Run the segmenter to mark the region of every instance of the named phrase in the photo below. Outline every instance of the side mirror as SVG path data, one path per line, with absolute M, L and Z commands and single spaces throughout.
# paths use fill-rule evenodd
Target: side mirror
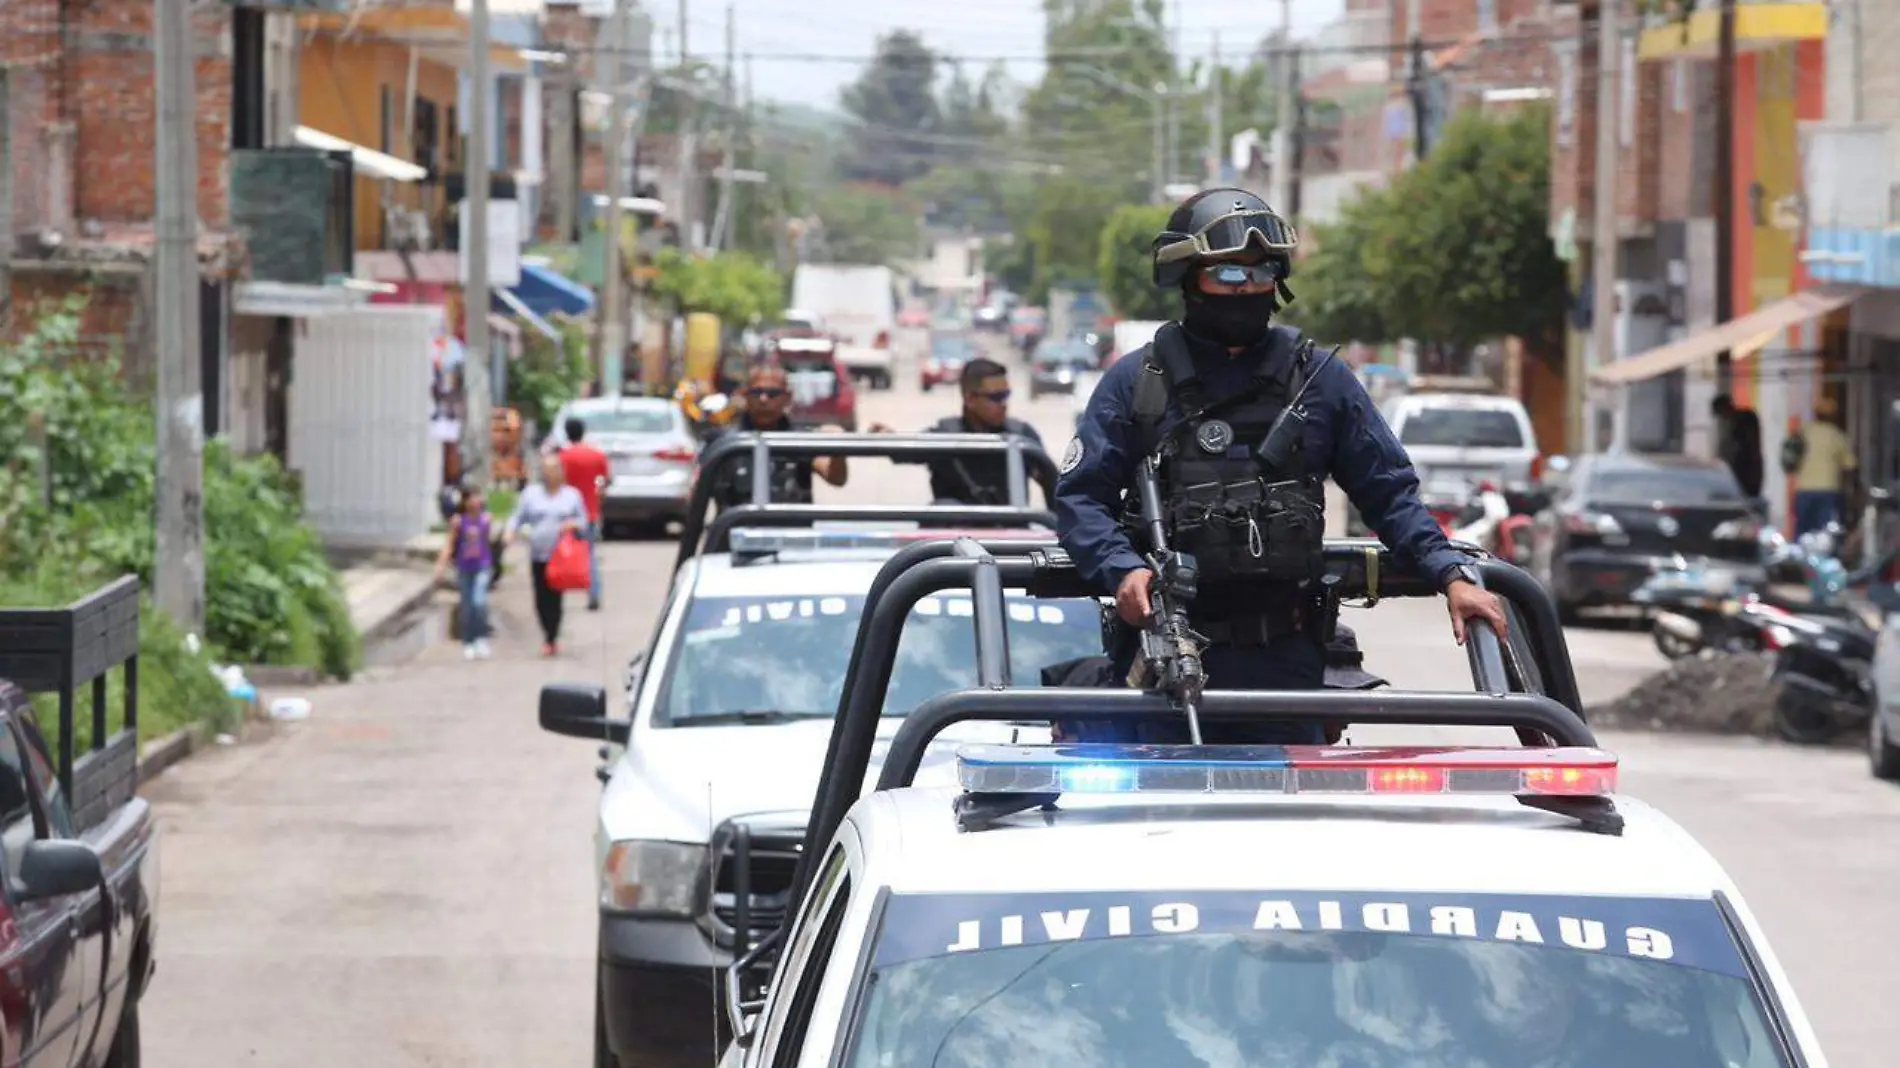
M 547 684 L 540 692 L 538 715 L 540 727 L 551 733 L 625 745 L 630 733 L 631 721 L 608 718 L 606 690 L 602 687 L 573 684 Z
M 66 839 L 33 840 L 24 846 L 17 882 L 17 896 L 21 902 L 43 900 L 83 893 L 101 885 L 104 879 L 103 865 L 99 854 L 84 842 Z

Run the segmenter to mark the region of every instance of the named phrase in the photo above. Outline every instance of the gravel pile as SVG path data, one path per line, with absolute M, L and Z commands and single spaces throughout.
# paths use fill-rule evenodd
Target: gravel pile
M 1759 653 L 1705 652 L 1676 661 L 1618 699 L 1588 709 L 1588 721 L 1592 727 L 1775 737 L 1773 710 L 1779 687 L 1768 682 L 1775 658 Z

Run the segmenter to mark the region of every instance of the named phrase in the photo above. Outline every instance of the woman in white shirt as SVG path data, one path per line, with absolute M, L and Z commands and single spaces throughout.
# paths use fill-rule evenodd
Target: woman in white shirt
M 541 465 L 541 481 L 524 489 L 506 527 L 505 544 L 511 543 L 520 530 L 527 529 L 536 614 L 544 636 L 542 656 L 556 656 L 563 613 L 563 593 L 550 587 L 547 578 L 547 565 L 563 533 L 569 531 L 579 532 L 587 521 L 586 507 L 578 491 L 566 484 L 562 466 L 557 456 L 544 456 Z

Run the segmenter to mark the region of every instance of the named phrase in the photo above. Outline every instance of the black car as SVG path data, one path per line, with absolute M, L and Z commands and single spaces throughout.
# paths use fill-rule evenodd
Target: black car
M 1759 537 L 1761 527 L 1759 503 L 1745 496 L 1729 469 L 1719 462 L 1680 455 L 1605 454 L 1578 458 L 1532 527 L 1532 566 L 1546 584 L 1561 613 L 1568 615 L 1583 607 L 1612 607 L 1632 604 L 1631 594 L 1656 572 L 1701 561 L 1712 571 L 1732 571 L 1738 584 L 1765 585 Z
M 1091 348 L 1081 341 L 1073 340 L 1045 342 L 1038 347 L 1033 358 L 1030 394 L 1032 399 L 1045 394 L 1068 394 L 1073 392 L 1078 377 L 1098 368 L 1098 360 Z

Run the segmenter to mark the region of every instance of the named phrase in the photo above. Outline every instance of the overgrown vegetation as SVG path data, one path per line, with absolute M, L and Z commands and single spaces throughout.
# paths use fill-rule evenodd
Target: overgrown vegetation
M 538 331 L 526 331 L 522 355 L 510 364 L 509 399 L 525 423 L 534 423 L 537 435 L 544 436 L 552 430 L 552 421 L 562 406 L 580 395 L 582 388 L 594 376 L 585 327 L 581 322 L 558 316 L 555 323 L 563 338 L 558 344 Z
M 670 248 L 661 250 L 655 260 L 657 276 L 653 284 L 654 292 L 675 305 L 681 313 L 702 312 L 712 314 L 731 327 L 776 316 L 783 309 L 785 280 L 771 266 L 741 252 L 727 252 L 706 256 L 690 256 Z
M 0 353 L 0 455 L 7 458 L 0 470 L 0 606 L 67 604 L 121 574 L 136 573 L 149 590 L 154 568 L 155 456 L 152 404 L 125 384 L 114 359 L 78 354 L 79 301 L 41 313 L 30 333 Z M 336 573 L 324 557 L 317 533 L 306 523 L 292 482 L 272 457 L 235 458 L 221 440 L 205 448 L 206 620 L 202 655 L 185 652 L 176 625 L 149 608 L 145 611 L 141 706 L 151 731 L 200 718 L 218 722 L 230 715 L 229 703 L 208 668 L 210 658 L 229 663 L 308 666 L 346 678 L 360 665 L 361 650 Z

